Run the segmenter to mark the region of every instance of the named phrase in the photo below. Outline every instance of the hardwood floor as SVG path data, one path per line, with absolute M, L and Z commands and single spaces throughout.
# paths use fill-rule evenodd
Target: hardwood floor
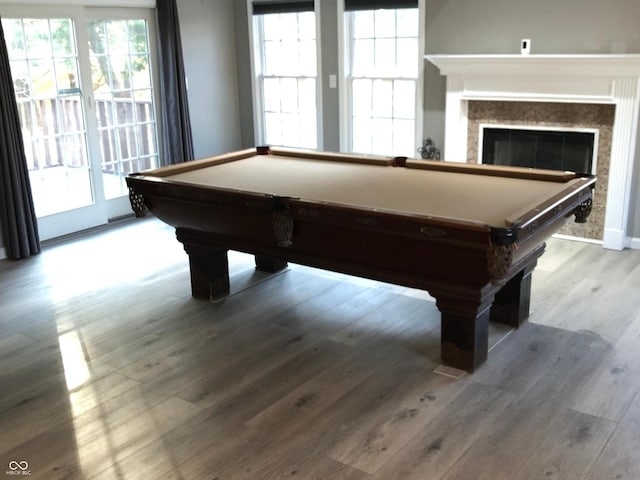
M 253 257 L 231 253 L 232 295 L 217 304 L 191 300 L 186 256 L 170 228 L 153 219 L 124 221 L 112 227 L 47 245 L 41 255 L 20 262 L 0 261 L 0 461 L 8 474 L 20 473 L 25 461 L 33 479 L 298 479 L 419 480 L 640 479 L 640 277 L 640 251 L 609 252 L 596 245 L 553 239 L 533 275 L 532 317 L 519 331 L 492 330 L 493 347 L 487 363 L 472 375 L 456 378 L 434 373 L 439 357 L 439 312 L 427 293 L 294 265 L 282 273 L 272 276 L 253 270 Z

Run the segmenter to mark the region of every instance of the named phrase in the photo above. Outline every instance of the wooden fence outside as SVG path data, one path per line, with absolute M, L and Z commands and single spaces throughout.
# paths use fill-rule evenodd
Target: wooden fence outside
M 63 96 L 55 98 L 17 100 L 21 120 L 26 154 L 29 171 L 59 166 L 76 167 L 87 167 L 87 152 L 81 100 L 80 96 Z M 124 98 L 96 100 L 96 107 L 102 168 L 103 172 L 123 175 L 154 166 L 157 155 L 157 147 L 155 129 L 156 125 L 151 102 Z

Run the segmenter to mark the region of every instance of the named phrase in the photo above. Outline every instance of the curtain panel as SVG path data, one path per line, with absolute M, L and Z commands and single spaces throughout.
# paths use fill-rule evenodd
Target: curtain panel
M 16 103 L 6 43 L 0 18 L 0 140 L 0 198 L 0 223 L 7 256 L 12 259 L 18 259 L 25 258 L 40 252 L 40 246 L 37 223 L 31 189 L 19 115 Z
M 157 0 L 156 4 L 160 79 L 160 89 L 162 120 L 162 157 L 161 161 L 165 164 L 173 164 L 193 160 L 194 156 L 192 133 L 189 111 L 187 90 L 178 14 L 176 0 Z

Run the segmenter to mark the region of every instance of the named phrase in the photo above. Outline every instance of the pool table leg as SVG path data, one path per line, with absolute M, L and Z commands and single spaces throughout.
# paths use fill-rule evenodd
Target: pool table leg
M 213 301 L 221 299 L 227 296 L 230 292 L 228 262 L 227 253 L 227 249 L 205 249 L 185 244 L 184 246 L 189 258 L 192 295 L 195 298 Z
M 276 259 L 271 257 L 267 257 L 260 255 L 255 255 L 255 259 L 256 269 L 265 272 L 274 273 L 286 268 L 288 264 L 287 261 L 280 259 Z
M 200 232 L 181 228 L 176 228 L 176 238 L 182 243 L 185 251 L 189 257 L 192 297 L 200 299 L 213 301 L 221 299 L 228 295 L 230 291 L 228 262 L 227 253 L 228 249 L 212 242 L 208 236 Z
M 436 296 L 438 307 L 441 313 L 441 359 L 443 364 L 472 373 L 487 360 L 488 344 L 488 336 L 490 309 L 490 302 L 466 301 L 460 298 L 450 299 Z
M 491 309 L 490 320 L 495 322 L 504 324 L 512 327 L 517 328 L 528 319 L 530 311 L 530 305 L 532 274 L 537 262 L 534 260 L 505 284 L 496 294 L 494 302 Z
M 190 252 L 189 259 L 191 277 L 192 297 L 214 301 L 225 297 L 230 293 L 227 251 L 227 249 L 195 254 Z

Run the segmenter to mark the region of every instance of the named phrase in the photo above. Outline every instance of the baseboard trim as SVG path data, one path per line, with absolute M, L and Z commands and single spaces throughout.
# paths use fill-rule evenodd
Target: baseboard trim
M 615 229 L 605 228 L 604 232 L 603 241 L 603 247 L 607 249 L 616 250 L 622 250 L 626 247 L 626 242 L 628 238 L 623 230 Z
M 562 234 L 554 234 L 553 237 L 564 240 L 576 241 L 580 242 L 598 244 L 603 245 L 604 248 L 607 248 L 601 240 L 588 239 L 580 237 L 576 237 Z M 640 237 L 626 237 L 626 238 L 623 244 L 623 248 L 640 249 Z
M 586 238 L 562 234 L 554 234 L 553 237 L 558 239 L 565 240 L 587 243 L 602 245 L 604 241 L 600 240 Z

